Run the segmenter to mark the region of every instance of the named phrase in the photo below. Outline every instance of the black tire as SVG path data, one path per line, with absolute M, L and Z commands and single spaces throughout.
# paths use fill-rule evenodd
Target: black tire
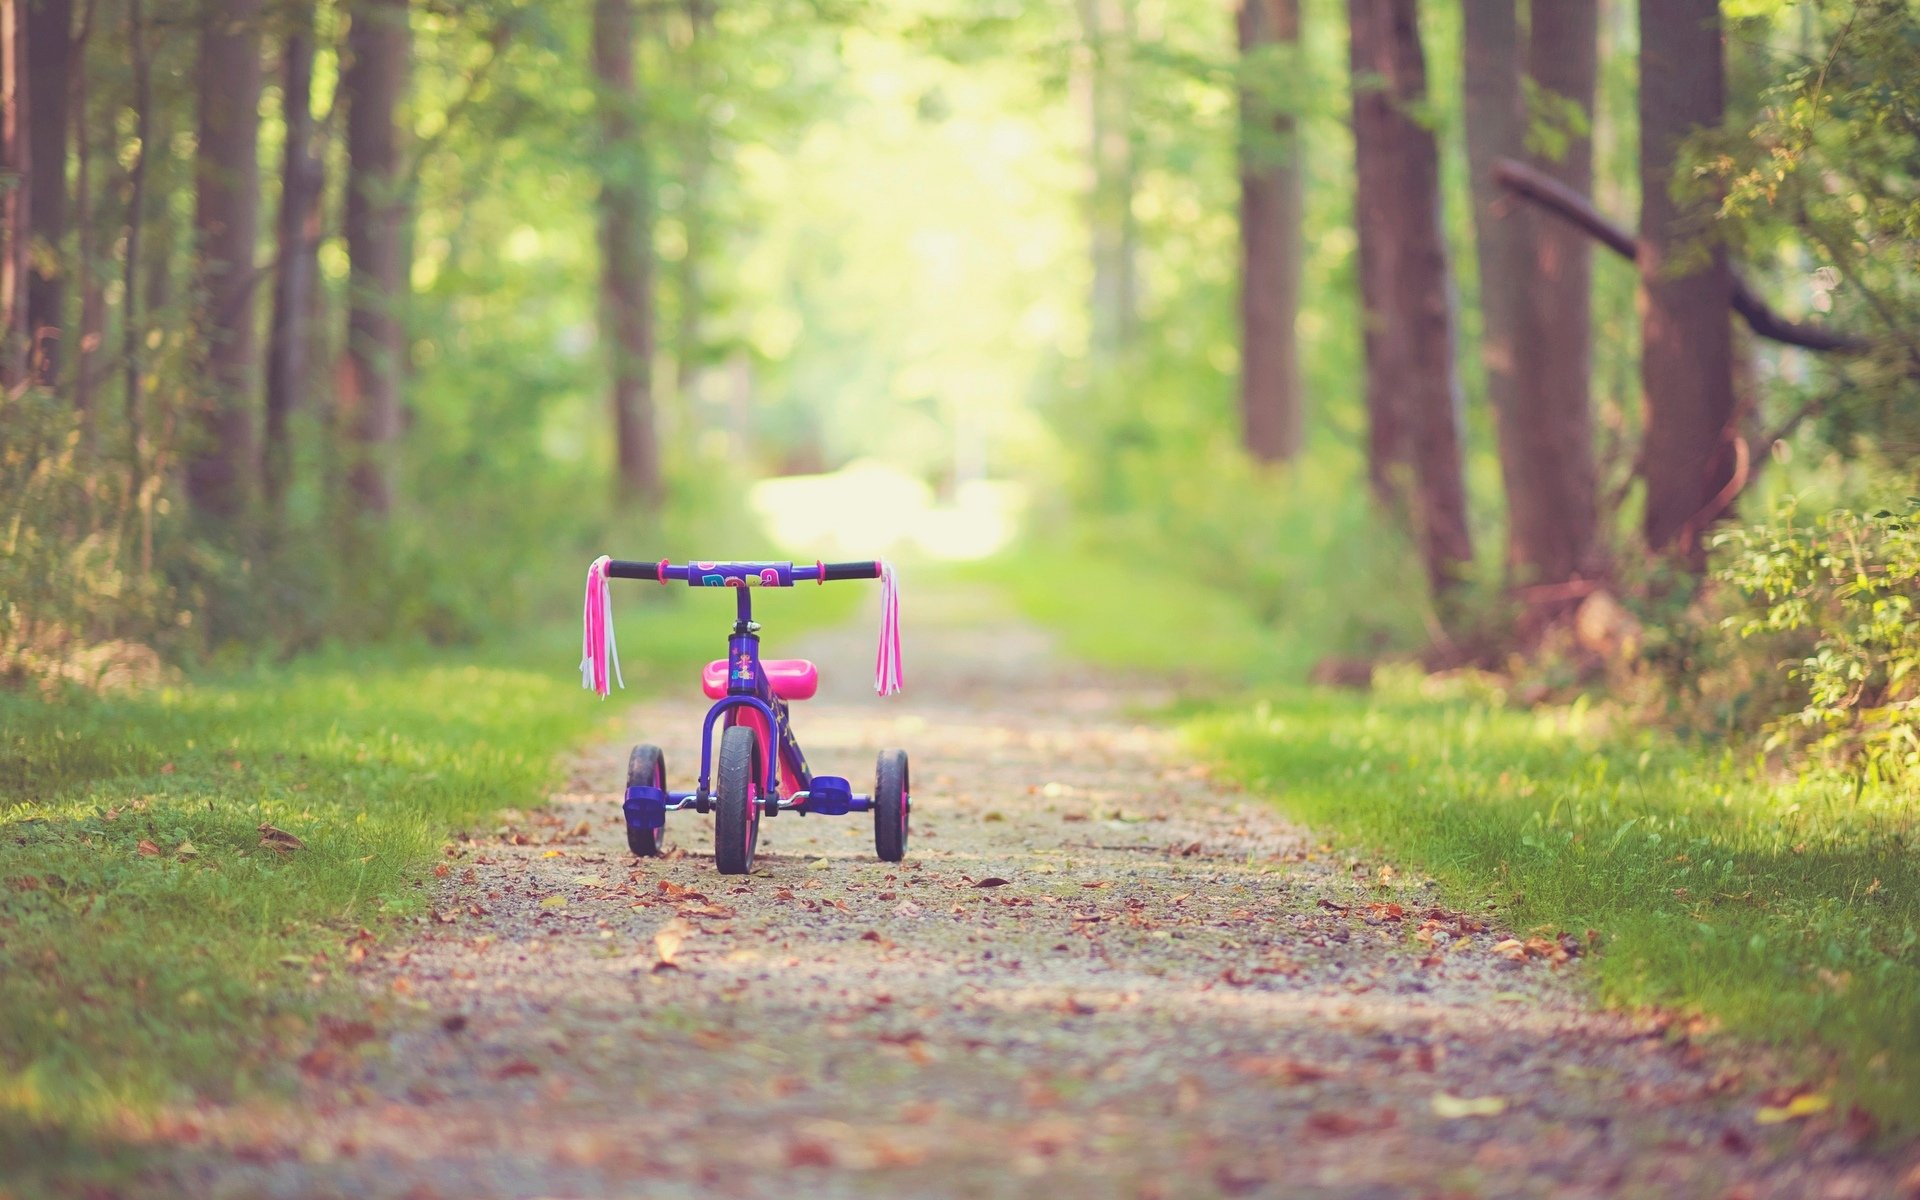
M 908 759 L 904 750 L 886 750 L 878 755 L 873 803 L 876 852 L 879 859 L 886 862 L 901 862 L 904 858 L 908 841 L 911 803 Z
M 648 786 L 665 789 L 666 781 L 663 752 L 655 745 L 641 744 L 635 746 L 630 753 L 627 787 Z M 659 830 L 635 829 L 630 823 L 627 827 L 627 840 L 631 852 L 637 856 L 650 857 L 659 855 L 664 849 L 664 823 Z
M 718 758 L 716 794 L 715 857 L 719 874 L 742 875 L 750 872 L 756 847 L 760 818 L 761 770 L 763 766 L 756 731 L 745 726 L 734 726 L 723 731 Z

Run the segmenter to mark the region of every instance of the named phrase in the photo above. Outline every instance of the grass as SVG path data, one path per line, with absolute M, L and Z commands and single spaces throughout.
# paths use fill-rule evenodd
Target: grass
M 537 805 L 557 773 L 557 756 L 597 728 L 610 733 L 618 710 L 582 693 L 574 669 L 578 632 L 551 628 L 476 651 L 341 652 L 293 664 L 116 698 L 0 696 L 0 1069 L 0 1158 L 49 1155 L 107 1123 L 195 1097 L 223 1098 L 257 1085 L 309 1044 L 315 1015 L 353 999 L 342 981 L 343 939 L 364 925 L 379 933 L 426 907 L 431 868 L 453 830 L 485 823 L 501 807 Z M 616 598 L 628 684 L 641 693 L 668 682 L 687 684 L 724 635 L 732 606 L 665 592 L 635 599 Z M 848 589 L 801 589 L 763 603 L 774 634 L 844 617 L 858 598 Z M 262 845 L 262 823 L 298 836 L 306 848 L 283 854 Z
M 1516 930 L 1599 931 L 1601 949 L 1588 970 L 1602 998 L 1619 1006 L 1657 1005 L 1710 1016 L 1730 1031 L 1781 1047 L 1841 1104 L 1858 1102 L 1898 1130 L 1920 1128 L 1920 826 L 1912 798 L 1821 773 L 1786 779 L 1754 760 L 1682 743 L 1657 732 L 1610 727 L 1582 706 L 1534 711 L 1507 707 L 1498 696 L 1439 695 L 1430 681 L 1387 673 L 1368 696 L 1268 680 L 1236 699 L 1192 699 L 1175 712 L 1197 749 L 1290 814 L 1361 853 L 1384 855 L 1437 877 L 1457 904 L 1491 901 Z M 1158 643 L 1180 591 L 1150 580 L 1130 590 L 1087 589 L 1065 602 L 1015 588 L 1027 613 L 1051 624 L 1071 619 L 1068 645 L 1104 648 L 1098 661 L 1156 668 L 1193 659 L 1227 667 L 1216 631 L 1235 627 L 1208 614 L 1170 652 Z

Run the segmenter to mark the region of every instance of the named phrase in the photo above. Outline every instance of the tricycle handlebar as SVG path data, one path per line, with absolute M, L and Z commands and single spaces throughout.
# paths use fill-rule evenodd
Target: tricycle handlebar
M 654 562 L 631 560 L 609 560 L 606 574 L 613 578 L 638 579 L 658 582 L 685 581 L 689 586 L 730 587 L 752 586 L 785 587 L 801 582 L 818 582 L 881 578 L 883 565 L 877 561 L 800 564 L 789 562 L 719 562 L 697 561 L 676 566 L 664 559 Z

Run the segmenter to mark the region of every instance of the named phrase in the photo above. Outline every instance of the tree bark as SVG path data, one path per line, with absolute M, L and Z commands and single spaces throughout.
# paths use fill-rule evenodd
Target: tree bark
M 203 9 L 200 48 L 195 224 L 201 313 L 197 326 L 206 343 L 204 376 L 195 398 L 195 441 L 186 463 L 186 492 L 197 513 L 229 522 L 247 510 L 254 457 L 252 408 L 257 360 L 254 287 L 259 191 L 258 158 L 258 114 L 261 85 L 259 0 L 208 0 Z
M 1734 468 L 1734 399 L 1730 313 L 1733 287 L 1724 246 L 1710 239 L 1708 226 L 1717 205 L 1712 197 L 1676 201 L 1673 191 L 1675 163 L 1683 140 L 1695 130 L 1717 126 L 1722 118 L 1724 75 L 1722 36 L 1717 0 L 1640 0 L 1640 120 L 1642 208 L 1639 253 L 1643 393 L 1646 419 L 1640 467 L 1646 490 L 1643 534 L 1648 548 L 1697 571 L 1705 564 L 1701 532 L 1722 514 Z
M 314 122 L 311 109 L 311 89 L 315 50 L 310 7 L 297 13 L 298 25 L 287 34 L 283 48 L 282 105 L 285 134 L 281 197 L 276 230 L 277 260 L 265 387 L 264 438 L 261 463 L 263 494 L 269 526 L 277 532 L 284 521 L 285 497 L 292 478 L 289 417 L 302 403 L 310 357 L 311 303 L 315 273 L 325 166 L 313 151 Z
M 1302 398 L 1296 332 L 1301 266 L 1301 181 L 1291 99 L 1298 89 L 1286 88 L 1290 102 L 1281 102 L 1274 75 L 1298 76 L 1299 0 L 1242 0 L 1237 19 L 1243 70 L 1259 73 L 1241 85 L 1241 406 L 1244 446 L 1253 457 L 1268 462 L 1290 460 L 1299 451 L 1302 433 Z M 1272 60 L 1270 47 L 1283 46 L 1296 52 L 1283 66 Z
M 1442 226 L 1437 141 L 1416 115 L 1426 101 L 1425 61 L 1418 30 L 1416 0 L 1349 0 L 1355 104 L 1357 214 L 1368 352 L 1367 389 L 1370 416 L 1381 415 L 1389 424 L 1371 430 L 1370 464 L 1376 487 L 1395 500 L 1400 492 L 1392 477 L 1401 462 L 1408 465 L 1412 483 L 1410 513 L 1431 591 L 1446 618 L 1447 600 L 1473 561 L 1463 472 L 1459 390 L 1454 368 L 1452 295 Z
M 136 151 L 129 169 L 129 196 L 122 280 L 122 361 L 124 410 L 127 429 L 130 496 L 137 499 L 143 495 L 146 483 L 145 450 L 145 408 L 140 375 L 145 331 L 140 316 L 139 274 L 152 134 L 153 103 L 150 55 L 143 0 L 128 0 L 128 38 L 134 86 L 135 130 Z
M 1137 320 L 1137 224 L 1132 210 L 1135 176 L 1127 55 L 1133 40 L 1133 0 L 1077 0 L 1082 32 L 1091 57 L 1088 86 L 1092 180 L 1089 196 L 1089 225 L 1091 233 L 1091 348 L 1096 365 L 1111 365 L 1135 340 Z
M 344 225 L 350 263 L 346 353 L 339 398 L 342 431 L 347 441 L 347 484 L 352 512 L 359 516 L 381 518 L 391 511 L 395 497 L 394 458 L 400 427 L 400 395 L 405 343 L 402 309 L 407 283 L 404 227 L 409 217 L 398 114 L 406 88 L 411 41 L 407 0 L 358 0 L 350 5 L 349 63 L 340 81 L 347 107 L 347 149 L 349 168 Z
M 0 378 L 0 388 L 11 388 L 27 376 L 29 339 L 27 282 L 30 239 L 33 231 L 31 210 L 32 178 L 30 123 L 29 55 L 25 6 L 31 0 L 0 0 L 0 241 Z
M 1482 349 L 1495 419 L 1509 520 L 1508 569 L 1517 585 L 1559 585 L 1601 570 L 1589 395 L 1590 256 L 1583 238 L 1515 204 L 1500 190 L 1497 163 L 1527 155 L 1535 170 L 1579 195 L 1591 187 L 1591 139 L 1565 119 L 1568 106 L 1591 115 L 1597 59 L 1597 11 L 1593 0 L 1563 0 L 1533 5 L 1529 36 L 1522 40 L 1514 0 L 1468 0 L 1465 9 L 1465 105 L 1484 331 Z M 1529 116 L 1524 80 L 1530 80 L 1535 94 L 1557 96 L 1554 125 L 1567 138 L 1562 156 L 1528 152 Z M 1565 598 L 1534 606 L 1532 620 L 1553 620 L 1567 605 Z M 1564 589 L 1523 594 L 1565 596 Z
M 1530 212 L 1525 222 L 1526 283 L 1524 301 L 1516 313 L 1514 351 L 1517 377 L 1526 394 L 1510 417 L 1519 491 L 1510 493 L 1513 570 L 1518 583 L 1553 585 L 1598 575 L 1605 567 L 1599 523 L 1591 409 L 1591 252 L 1584 238 L 1559 223 L 1540 220 Z M 1530 157 L 1535 167 L 1582 196 L 1590 192 L 1593 182 L 1591 127 L 1598 65 L 1598 13 L 1596 0 L 1556 0 L 1532 5 L 1527 69 L 1537 95 L 1555 97 L 1566 144 L 1558 156 L 1536 151 Z
M 600 89 L 599 108 L 603 178 L 601 194 L 602 318 L 612 373 L 610 401 L 616 448 L 616 499 L 622 504 L 658 505 L 662 493 L 650 374 L 654 334 L 652 220 L 646 151 L 639 132 L 639 94 L 634 71 L 635 32 L 632 0 L 594 0 L 593 70 Z
M 54 387 L 58 377 L 61 341 L 65 331 L 63 249 L 67 211 L 66 167 L 73 40 L 71 0 L 27 0 L 26 38 L 34 60 L 28 79 L 31 155 L 35 168 L 31 178 L 32 257 L 27 284 L 27 325 L 31 339 L 29 354 L 35 377 L 43 386 Z

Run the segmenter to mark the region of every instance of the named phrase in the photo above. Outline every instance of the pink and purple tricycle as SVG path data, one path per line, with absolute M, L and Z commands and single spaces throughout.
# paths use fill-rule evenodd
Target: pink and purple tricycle
M 902 749 L 879 753 L 873 793 L 855 794 L 846 777 L 812 774 L 790 724 L 789 705 L 816 695 L 818 668 L 806 659 L 762 659 L 758 624 L 752 618 L 752 589 L 845 580 L 880 579 L 883 587 L 880 644 L 876 657 L 876 691 L 885 696 L 901 686 L 898 592 L 890 565 L 877 561 L 832 563 L 623 561 L 602 556 L 589 567 L 584 612 L 582 683 L 604 697 L 619 678 L 608 581 L 615 578 L 736 589 L 736 619 L 728 638 L 727 657 L 708 663 L 701 676 L 704 693 L 713 700 L 702 727 L 700 771 L 695 791 L 669 790 L 662 749 L 646 743 L 631 750 L 623 805 L 629 848 L 638 856 L 661 853 L 667 812 L 688 809 L 715 814 L 714 847 L 718 872 L 745 875 L 753 866 L 761 819 L 783 812 L 818 815 L 873 814 L 877 857 L 886 862 L 901 862 L 907 846 L 911 803 L 908 757 Z

